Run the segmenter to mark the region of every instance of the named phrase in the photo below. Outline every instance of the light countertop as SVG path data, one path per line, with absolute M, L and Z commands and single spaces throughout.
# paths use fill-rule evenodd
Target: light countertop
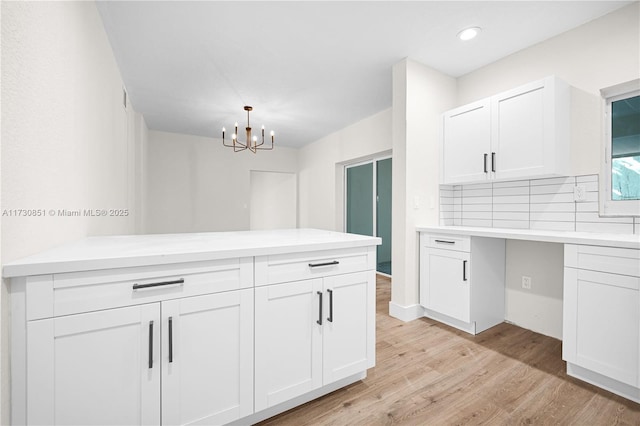
M 222 259 L 226 258 L 255 256 L 310 251 L 362 247 L 381 244 L 381 238 L 313 229 L 289 229 L 283 230 L 198 233 L 136 235 L 92 237 L 58 247 L 3 265 L 3 274 L 5 278 L 34 275 L 103 269 Z
M 640 249 L 640 235 L 634 234 L 611 234 L 584 232 L 552 231 L 546 230 L 511 229 L 503 228 L 468 227 L 460 226 L 426 226 L 416 228 L 418 232 L 442 233 L 458 235 L 463 235 L 498 238 L 522 240 L 558 243 L 592 245 L 625 248 Z

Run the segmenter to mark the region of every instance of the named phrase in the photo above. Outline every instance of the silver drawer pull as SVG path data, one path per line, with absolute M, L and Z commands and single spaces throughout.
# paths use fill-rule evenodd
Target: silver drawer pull
M 308 266 L 312 268 L 317 267 L 330 266 L 339 264 L 339 261 L 332 261 L 330 262 L 319 263 L 313 264 L 314 263 L 309 263 Z
M 436 239 L 435 241 L 436 243 L 447 244 L 455 244 L 455 241 L 441 240 Z
M 135 290 L 139 290 L 149 288 L 150 288 L 173 285 L 180 285 L 184 284 L 184 278 L 179 278 L 181 279 L 176 280 L 153 283 L 145 284 L 140 284 L 134 283 L 132 289 Z

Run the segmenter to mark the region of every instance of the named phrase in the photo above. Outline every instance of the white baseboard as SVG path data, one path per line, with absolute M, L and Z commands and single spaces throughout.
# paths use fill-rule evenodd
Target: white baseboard
M 407 322 L 420 318 L 424 316 L 424 311 L 422 306 L 418 304 L 411 305 L 407 306 L 403 306 L 390 301 L 389 304 L 389 315 L 393 317 L 401 320 Z

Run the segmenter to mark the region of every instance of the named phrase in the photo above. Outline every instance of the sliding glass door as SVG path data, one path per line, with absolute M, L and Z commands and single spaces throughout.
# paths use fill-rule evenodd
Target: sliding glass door
M 346 201 L 345 224 L 346 232 L 381 237 L 383 244 L 377 247 L 377 271 L 391 276 L 391 179 L 392 163 L 391 158 L 383 158 L 346 167 L 345 178 L 346 183 L 345 192 Z

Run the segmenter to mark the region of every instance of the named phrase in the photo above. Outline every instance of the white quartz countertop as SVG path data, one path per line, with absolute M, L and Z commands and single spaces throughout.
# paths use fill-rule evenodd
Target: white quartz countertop
M 501 228 L 467 227 L 461 226 L 426 226 L 416 228 L 418 232 L 443 233 L 449 234 L 511 239 L 546 242 L 591 245 L 625 248 L 640 249 L 640 235 L 634 234 L 611 234 L 584 232 L 513 229 Z
M 3 265 L 3 274 L 4 278 L 23 276 L 126 267 L 131 267 L 252 256 L 361 247 L 381 244 L 381 238 L 313 229 L 288 229 L 286 230 L 222 232 L 202 233 L 164 234 L 91 237 L 61 246 Z

